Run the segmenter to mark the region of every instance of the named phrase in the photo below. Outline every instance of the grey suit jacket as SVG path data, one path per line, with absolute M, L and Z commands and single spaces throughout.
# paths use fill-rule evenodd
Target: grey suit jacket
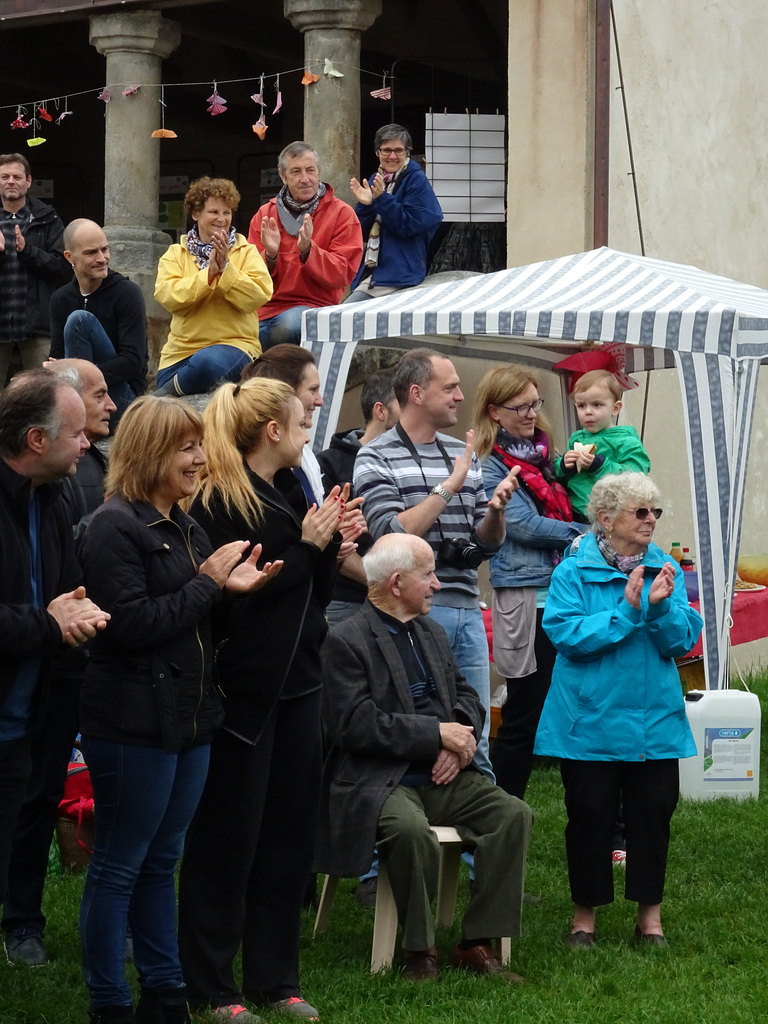
M 406 674 L 391 634 L 368 600 L 360 611 L 333 629 L 323 645 L 323 719 L 329 751 L 324 768 L 316 865 L 318 871 L 338 875 L 357 875 L 369 869 L 375 844 L 377 823 L 382 806 L 412 761 L 434 761 L 441 747 L 438 718 L 416 714 Z M 419 643 L 440 699 L 453 721 L 472 726 L 479 738 L 485 713 L 478 696 L 460 674 L 443 628 L 427 617 L 413 620 Z

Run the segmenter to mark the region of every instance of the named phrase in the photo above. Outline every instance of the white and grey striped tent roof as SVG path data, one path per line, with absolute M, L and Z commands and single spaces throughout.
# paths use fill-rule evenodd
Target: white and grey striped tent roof
M 443 352 L 500 361 L 519 361 L 545 369 L 589 343 L 624 342 L 628 372 L 678 366 L 684 402 L 705 624 L 704 642 L 710 687 L 725 685 L 727 666 L 728 615 L 737 554 L 748 448 L 760 359 L 768 358 L 768 292 L 696 269 L 603 248 L 490 274 L 395 293 L 382 299 L 307 311 L 304 315 L 302 345 L 312 350 L 319 367 L 326 403 L 315 425 L 315 450 L 327 447 L 337 421 L 351 358 L 358 343 L 408 348 L 423 344 Z M 713 451 L 728 452 L 727 459 L 711 459 Z

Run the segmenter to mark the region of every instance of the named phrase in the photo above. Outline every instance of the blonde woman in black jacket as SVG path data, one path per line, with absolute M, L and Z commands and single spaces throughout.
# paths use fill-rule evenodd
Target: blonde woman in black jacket
M 178 953 L 175 914 L 174 870 L 207 774 L 211 737 L 223 718 L 214 678 L 209 612 L 222 602 L 222 591 L 249 592 L 265 583 L 280 567 L 257 569 L 258 547 L 241 561 L 251 544 L 238 538 L 214 551 L 202 528 L 180 509 L 177 502 L 191 495 L 204 460 L 202 423 L 195 411 L 175 399 L 144 397 L 131 404 L 116 432 L 106 484 L 107 500 L 94 514 L 80 549 L 87 590 L 111 613 L 109 637 L 93 645 L 80 699 L 83 751 L 91 773 L 96 808 L 94 851 L 84 890 L 80 920 L 85 981 L 90 991 L 93 1023 L 184 1024 L 189 1018 Z M 129 917 L 142 993 L 135 1017 L 124 972 L 124 947 Z
M 309 507 L 293 468 L 299 466 L 307 436 L 304 407 L 287 383 L 255 378 L 236 386 L 225 382 L 215 394 L 205 414 L 208 461 L 190 511 L 217 544 L 242 536 L 262 545 L 264 558 L 283 561 L 283 570 L 266 595 L 253 594 L 238 617 L 214 617 L 214 632 L 225 714 L 224 726 L 214 739 L 208 780 L 189 834 L 180 876 L 180 951 L 191 1004 L 241 1024 L 251 1024 L 257 1017 L 242 1005 L 243 999 L 304 1018 L 317 1019 L 317 1011 L 300 996 L 298 964 L 301 905 L 311 867 L 318 807 L 321 754 L 320 716 L 321 646 L 327 630 L 323 611 L 332 593 L 341 534 L 360 515 L 337 486 L 320 506 Z M 233 960 L 242 946 L 242 986 L 234 979 Z

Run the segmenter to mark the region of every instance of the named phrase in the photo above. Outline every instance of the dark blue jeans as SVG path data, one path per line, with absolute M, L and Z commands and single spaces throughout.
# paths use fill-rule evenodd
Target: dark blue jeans
M 237 382 L 243 370 L 252 360 L 251 355 L 232 345 L 212 344 L 201 349 L 190 357 L 157 371 L 157 388 L 163 387 L 175 377 L 174 387 L 176 395 L 184 395 L 205 393 L 224 381 Z
M 175 754 L 156 747 L 131 745 L 84 737 L 83 752 L 92 777 L 95 805 L 95 829 L 94 850 L 83 893 L 80 915 L 84 978 L 90 993 L 93 1010 L 106 1005 L 129 1006 L 132 992 L 124 976 L 125 935 L 130 922 L 135 964 L 143 988 L 172 988 L 184 985 L 178 953 L 174 872 L 182 851 L 186 833 L 202 792 L 208 768 L 210 745 L 200 745 Z
M 118 354 L 111 340 L 95 315 L 85 310 L 76 310 L 69 315 L 63 329 L 64 350 L 66 358 L 80 358 L 96 364 L 101 364 L 115 358 Z M 109 394 L 118 409 L 111 418 L 111 424 L 113 429 L 127 407 L 137 396 L 127 382 L 110 385 Z
M 261 320 L 259 326 L 259 340 L 263 351 L 282 343 L 290 343 L 299 345 L 301 341 L 301 332 L 302 316 L 305 311 L 314 308 L 309 306 L 297 306 L 286 310 L 270 318 Z

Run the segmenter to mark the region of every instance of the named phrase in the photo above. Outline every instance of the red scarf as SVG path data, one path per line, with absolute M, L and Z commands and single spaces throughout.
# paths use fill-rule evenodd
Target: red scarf
M 541 508 L 543 517 L 569 522 L 573 522 L 573 510 L 566 489 L 554 479 L 553 471 L 548 459 L 548 440 L 543 432 L 535 431 L 533 442 L 535 446 L 529 449 L 532 459 L 521 458 L 521 449 L 515 446 L 515 455 L 500 446 L 499 441 L 507 438 L 518 442 L 502 431 L 493 449 L 494 453 L 500 457 L 507 468 L 520 467 L 519 478 L 535 498 Z

